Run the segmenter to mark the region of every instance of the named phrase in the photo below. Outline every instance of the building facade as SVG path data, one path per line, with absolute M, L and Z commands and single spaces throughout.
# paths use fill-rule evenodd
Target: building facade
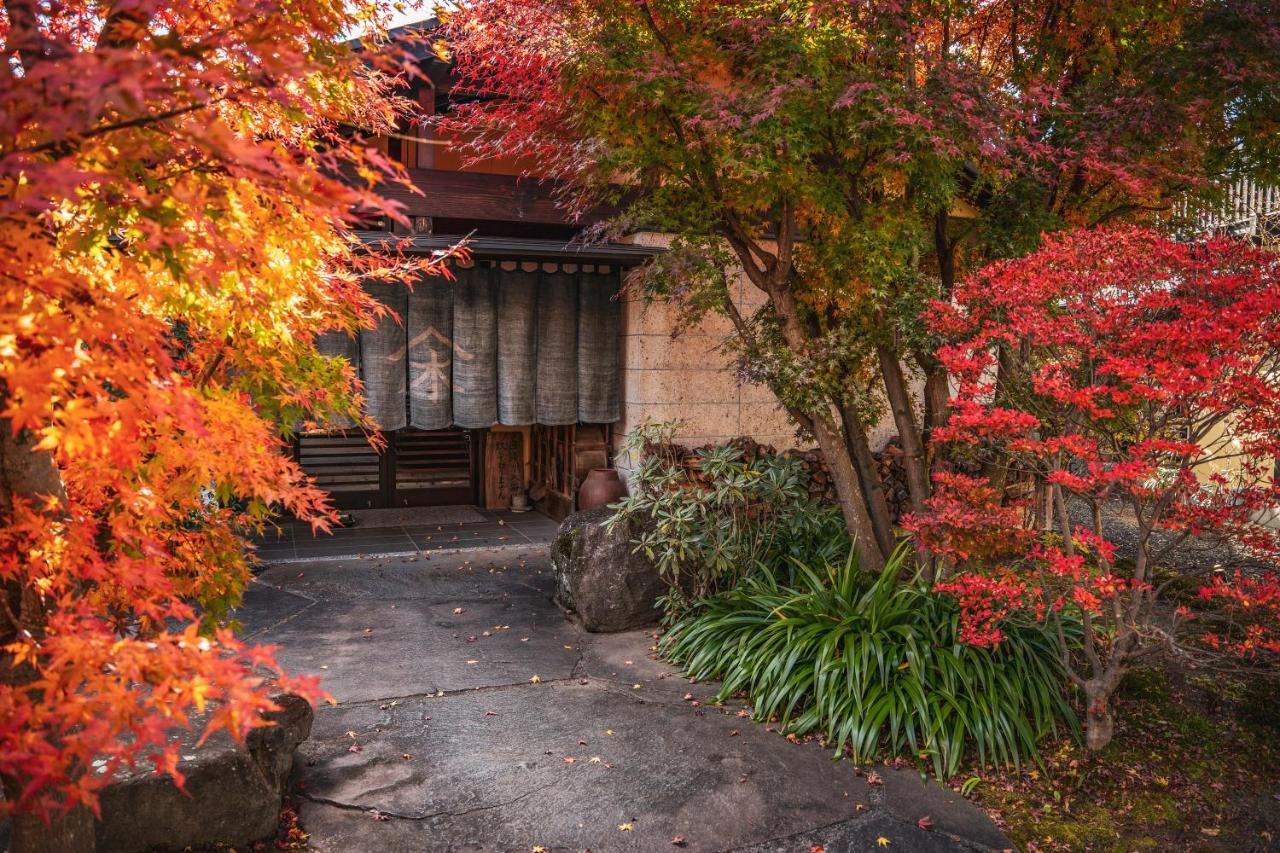
M 663 235 L 638 233 L 619 243 L 582 245 L 573 238 L 606 211 L 571 223 L 556 202 L 556 184 L 527 177 L 531 165 L 510 159 L 466 163 L 456 143 L 428 127 L 406 127 L 377 141 L 383 152 L 405 166 L 415 191 L 391 185 L 385 193 L 403 204 L 412 228 L 377 226 L 359 234 L 372 251 L 389 240 L 423 253 L 449 248 L 467 235 L 471 261 L 453 264 L 454 279 L 428 278 L 409 290 L 402 285 L 372 284 L 369 291 L 395 313 L 354 340 L 338 333 L 321 339 L 322 350 L 351 359 L 364 383 L 367 410 L 387 440 L 379 453 L 348 423 L 300 436 L 294 448 L 299 462 L 342 508 L 356 509 L 463 503 L 497 509 L 509 506 L 514 493 L 526 492 L 540 511 L 559 519 L 574 509 L 579 486 L 591 469 L 627 464 L 618 457 L 626 432 L 645 419 L 683 421 L 682 440 L 694 446 L 744 435 L 782 449 L 795 444 L 795 431 L 769 390 L 743 381 L 718 345 L 731 330 L 714 317 L 677 335 L 674 307 L 650 303 L 625 288 L 627 272 L 662 250 Z M 426 77 L 408 93 L 429 113 L 450 108 L 449 66 L 424 54 Z M 744 280 L 736 296 L 748 311 L 757 295 Z

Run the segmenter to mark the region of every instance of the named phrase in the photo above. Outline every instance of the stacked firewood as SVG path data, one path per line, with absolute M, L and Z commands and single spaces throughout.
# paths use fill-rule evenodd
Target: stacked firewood
M 741 436 L 729 440 L 727 444 L 738 448 L 742 453 L 743 462 L 750 464 L 763 457 L 776 456 L 778 451 L 771 445 L 762 444 L 747 436 Z
M 814 499 L 835 501 L 836 496 L 834 483 L 818 448 L 804 450 L 795 449 L 786 451 L 784 455 L 796 461 L 807 474 L 809 496 Z
M 895 437 L 880 451 L 873 454 L 890 513 L 896 520 L 909 511 L 910 499 L 905 471 L 902 462 L 903 450 Z
M 906 511 L 909 503 L 906 479 L 901 461 L 902 451 L 897 441 L 893 439 L 883 450 L 873 453 L 877 469 L 890 511 L 896 518 Z M 816 499 L 835 501 L 837 497 L 834 482 L 824 461 L 820 449 L 815 448 L 807 450 L 790 450 L 786 455 L 797 460 L 808 475 L 810 497 Z

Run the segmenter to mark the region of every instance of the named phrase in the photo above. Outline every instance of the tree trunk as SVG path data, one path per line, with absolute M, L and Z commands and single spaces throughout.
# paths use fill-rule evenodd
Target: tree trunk
M 867 437 L 865 428 L 847 406 L 842 405 L 840 409 L 845 441 L 855 466 L 864 499 L 877 543 L 882 553 L 888 556 L 896 546 L 892 514 L 889 509 L 881 479 Z
M 949 377 L 945 369 L 940 366 L 926 368 L 924 388 L 925 417 L 924 440 L 926 445 L 930 443 L 933 430 L 945 425 L 949 411 L 950 396 Z
M 813 432 L 833 480 L 847 529 L 853 538 L 864 570 L 877 572 L 884 568 L 885 556 L 878 544 L 874 528 L 864 502 L 855 468 L 842 438 L 827 419 L 819 415 L 813 418 Z
M 997 352 L 997 370 L 995 392 L 996 403 L 1002 402 L 1015 370 L 1014 356 L 1009 346 L 1001 343 Z M 988 480 L 997 493 L 1003 495 L 1007 487 L 1009 478 L 1009 459 L 1008 454 L 1003 453 L 982 463 L 982 476 Z
M 1086 745 L 1089 751 L 1096 752 L 1105 748 L 1113 739 L 1115 727 L 1115 714 L 1112 698 L 1114 688 L 1099 680 L 1092 680 L 1085 683 L 1085 692 L 1087 705 L 1086 726 Z
M 930 491 L 926 455 L 906 379 L 896 355 L 886 347 L 878 347 L 877 352 L 887 396 L 903 450 L 903 463 L 912 511 L 923 512 Z
M 50 453 L 35 450 L 34 443 L 28 435 L 15 436 L 9 419 L 0 419 L 0 519 L 9 516 L 17 500 L 42 501 L 51 495 L 65 502 L 65 494 L 58 469 Z M 67 812 L 51 816 L 48 824 L 39 816 L 19 813 L 11 818 L 9 853 L 90 853 L 95 847 L 93 814 L 81 805 Z M 37 636 L 43 633 L 46 614 L 40 597 L 23 574 L 4 583 L 3 593 L 17 622 L 8 619 L 0 633 L 0 643 L 6 643 L 20 631 L 27 631 Z M 28 666 L 14 667 L 10 656 L 4 654 L 0 659 L 0 682 L 11 685 L 27 684 L 36 673 Z M 7 799 L 14 803 L 29 780 L 7 776 L 2 779 Z

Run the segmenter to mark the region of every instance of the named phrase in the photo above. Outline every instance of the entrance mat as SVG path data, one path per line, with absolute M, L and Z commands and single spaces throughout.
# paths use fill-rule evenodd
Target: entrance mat
M 398 528 L 406 526 L 483 523 L 486 519 L 472 507 L 461 505 L 418 507 L 357 510 L 350 511 L 350 515 L 355 519 L 354 529 L 389 528 Z

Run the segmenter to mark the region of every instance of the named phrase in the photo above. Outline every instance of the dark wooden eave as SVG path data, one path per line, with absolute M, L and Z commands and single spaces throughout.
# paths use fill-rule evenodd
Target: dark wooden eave
M 636 265 L 664 251 L 657 247 L 616 243 L 578 243 L 559 240 L 473 236 L 467 239 L 467 250 L 476 258 L 519 260 L 555 260 L 582 263 L 614 263 L 624 265 Z M 356 234 L 364 245 L 372 249 L 385 245 L 398 248 L 404 251 L 425 253 L 449 250 L 463 240 L 462 236 L 440 235 L 423 235 L 409 236 L 393 234 L 386 231 L 357 231 Z
M 576 222 L 571 222 L 555 200 L 558 185 L 554 181 L 503 175 L 423 169 L 408 169 L 408 173 L 417 193 L 402 185 L 389 184 L 378 187 L 380 194 L 403 205 L 407 215 L 466 220 L 487 220 L 537 224 L 586 226 L 608 215 L 606 210 L 594 211 Z

